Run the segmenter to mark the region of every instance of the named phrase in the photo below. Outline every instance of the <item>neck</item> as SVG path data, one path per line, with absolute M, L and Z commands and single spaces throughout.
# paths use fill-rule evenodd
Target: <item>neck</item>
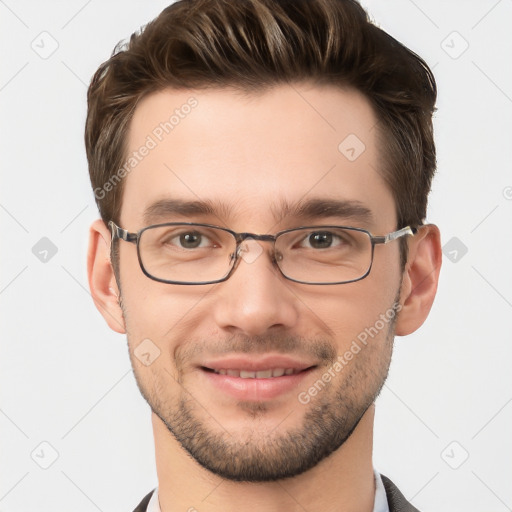
M 159 501 L 162 512 L 188 511 L 205 512 L 233 512 L 242 510 L 249 512 L 264 510 L 271 512 L 286 510 L 292 512 L 321 510 L 325 512 L 372 512 L 375 493 L 372 459 L 374 404 L 366 412 L 350 437 L 339 449 L 310 470 L 293 478 L 273 482 L 253 483 L 228 481 L 206 470 L 188 455 L 160 419 L 153 412 L 152 417 L 155 445 L 156 461 L 159 489 Z

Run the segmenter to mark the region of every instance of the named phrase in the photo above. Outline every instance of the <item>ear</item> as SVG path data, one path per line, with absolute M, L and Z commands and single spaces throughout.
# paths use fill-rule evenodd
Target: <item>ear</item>
M 111 235 L 109 230 L 101 219 L 97 219 L 90 227 L 89 234 L 88 263 L 87 261 L 89 286 L 94 303 L 104 318 L 111 329 L 122 334 L 126 333 L 124 320 L 119 302 L 120 293 L 118 288 L 110 258 L 110 243 Z
M 425 321 L 429 313 L 436 294 L 442 259 L 442 254 L 439 229 L 435 225 L 429 224 L 419 228 L 418 233 L 409 240 L 408 260 L 404 272 L 400 296 L 401 309 L 397 320 L 395 333 L 399 336 L 405 336 L 417 330 Z

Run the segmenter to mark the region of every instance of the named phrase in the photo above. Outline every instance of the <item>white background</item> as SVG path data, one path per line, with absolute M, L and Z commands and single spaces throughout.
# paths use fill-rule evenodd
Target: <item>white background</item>
M 144 495 L 157 485 L 149 408 L 139 394 L 131 370 L 124 336 L 111 333 L 91 301 L 86 280 L 87 229 L 98 215 L 89 182 L 83 140 L 87 84 L 99 64 L 107 58 L 117 42 L 157 15 L 167 2 L 76 0 L 70 1 L 0 0 L 0 114 L 1 168 L 0 207 L 2 261 L 0 271 L 1 340 L 0 435 L 1 453 L 0 510 L 14 512 L 69 510 L 80 511 L 131 511 Z M 382 27 L 426 59 L 436 75 L 440 94 L 435 122 L 439 164 L 430 203 L 428 220 L 440 226 L 447 247 L 437 300 L 426 324 L 415 335 L 397 339 L 391 374 L 377 405 L 374 460 L 377 468 L 395 481 L 407 498 L 422 511 L 512 511 L 512 407 L 510 322 L 512 307 L 510 222 L 512 207 L 511 138 L 512 132 L 511 1 L 369 0 L 364 4 Z M 42 263 L 31 250 L 44 236 L 51 240 L 58 252 Z M 55 52 L 44 60 L 32 47 L 51 49 L 52 39 L 59 44 Z M 54 449 L 59 456 L 47 470 L 39 466 L 51 463 Z

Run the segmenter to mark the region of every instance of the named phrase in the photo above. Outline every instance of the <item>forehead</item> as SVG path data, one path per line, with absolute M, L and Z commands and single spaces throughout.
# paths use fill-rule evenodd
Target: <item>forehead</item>
M 292 84 L 278 86 L 257 94 L 243 94 L 230 89 L 190 90 L 167 90 L 149 95 L 140 102 L 131 121 L 127 142 L 127 163 L 120 221 L 133 230 L 144 226 L 145 213 L 156 202 L 168 199 L 208 203 L 234 229 L 261 230 L 273 224 L 281 207 L 291 211 L 291 206 L 307 200 L 340 200 L 360 203 L 372 212 L 374 220 L 394 224 L 394 200 L 379 172 L 380 161 L 377 149 L 377 119 L 368 101 L 356 91 L 324 86 Z

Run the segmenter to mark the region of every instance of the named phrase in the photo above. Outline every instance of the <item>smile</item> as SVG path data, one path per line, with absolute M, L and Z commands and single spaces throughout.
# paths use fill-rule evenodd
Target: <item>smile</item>
M 284 375 L 289 376 L 301 372 L 302 370 L 291 368 L 274 368 L 270 369 L 266 369 L 257 371 L 242 370 L 234 369 L 226 369 L 210 370 L 217 374 L 223 375 L 227 375 L 233 377 L 239 377 L 245 379 L 267 379 L 271 378 L 280 377 Z
M 273 362 L 269 359 L 265 361 L 251 361 L 234 358 L 215 362 L 200 366 L 201 374 L 214 394 L 227 395 L 238 400 L 247 401 L 266 401 L 274 399 L 304 387 L 303 381 L 316 369 L 317 365 L 306 364 L 291 360 L 291 358 L 274 358 Z

